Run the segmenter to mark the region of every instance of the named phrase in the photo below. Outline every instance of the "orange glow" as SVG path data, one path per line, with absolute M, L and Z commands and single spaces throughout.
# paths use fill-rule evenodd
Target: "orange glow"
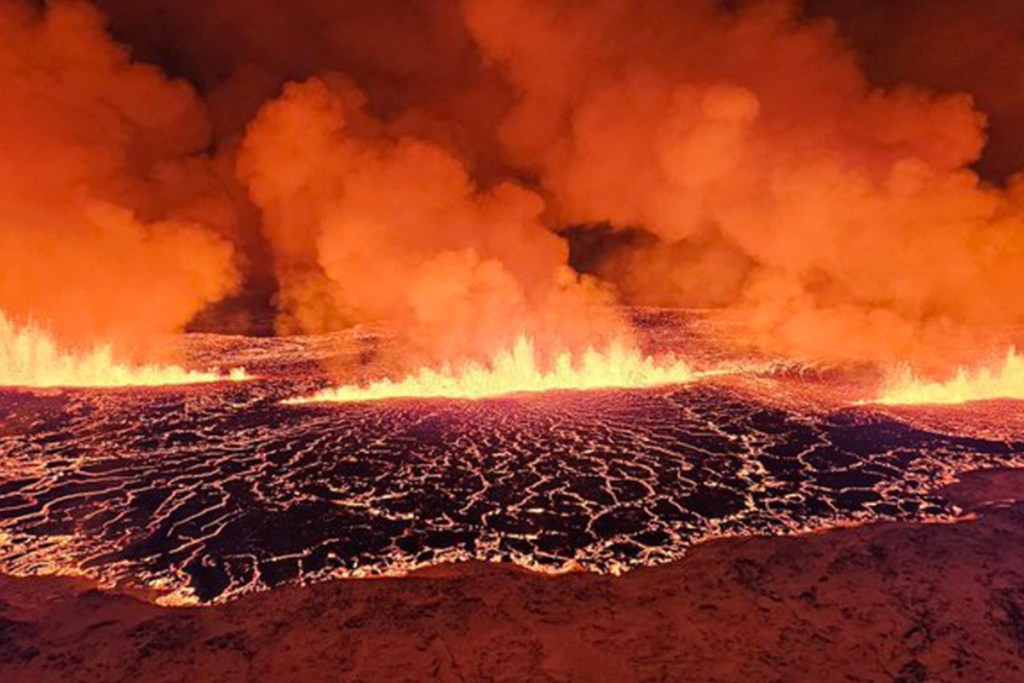
M 953 378 L 943 382 L 930 382 L 920 379 L 909 367 L 905 367 L 890 379 L 881 398 L 874 402 L 890 405 L 936 404 L 958 404 L 973 401 L 1000 399 L 1024 399 L 1024 356 L 1018 355 L 1015 349 L 1010 348 L 1001 366 L 971 371 L 961 367 Z
M 488 365 L 467 362 L 454 369 L 446 364 L 438 370 L 423 369 L 396 382 L 389 379 L 375 381 L 366 386 L 349 385 L 326 389 L 312 396 L 290 399 L 285 403 L 296 404 L 323 402 L 354 402 L 406 397 L 475 399 L 513 394 L 565 390 L 589 390 L 605 388 L 638 388 L 687 383 L 701 377 L 685 363 L 670 356 L 660 359 L 642 355 L 639 351 L 620 344 L 613 344 L 605 351 L 588 350 L 578 358 L 569 353 L 560 354 L 548 370 L 543 368 L 531 338 L 521 335 L 512 349 L 499 352 Z
M 126 365 L 116 362 L 109 346 L 98 346 L 87 352 L 72 352 L 60 349 L 49 334 L 34 326 L 17 327 L 0 312 L 0 386 L 45 388 L 52 387 L 119 387 L 172 385 L 245 380 L 248 376 L 243 369 L 237 368 L 226 374 L 193 371 L 174 365 Z

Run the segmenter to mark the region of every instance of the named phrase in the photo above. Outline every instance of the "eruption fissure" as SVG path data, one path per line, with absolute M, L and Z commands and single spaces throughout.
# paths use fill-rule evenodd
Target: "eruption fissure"
M 365 385 L 348 385 L 325 389 L 310 396 L 286 400 L 285 404 L 370 401 L 397 398 L 430 398 L 475 399 L 516 394 L 569 390 L 573 391 L 618 388 L 646 388 L 688 383 L 708 374 L 695 371 L 686 363 L 671 356 L 656 359 L 620 343 L 613 344 L 605 351 L 589 349 L 577 357 L 568 352 L 560 353 L 547 369 L 539 357 L 532 339 L 521 335 L 512 348 L 498 353 L 488 365 L 468 362 L 453 367 L 447 364 L 438 369 L 425 368 L 400 380 L 381 379 Z
M 176 365 L 130 364 L 116 361 L 111 348 L 102 346 L 79 352 L 60 348 L 53 338 L 43 330 L 32 325 L 18 326 L 10 321 L 0 312 L 0 387 L 47 388 L 102 388 L 177 385 L 231 381 L 243 381 L 250 378 L 243 368 L 235 368 L 225 373 L 189 370 Z
M 976 369 L 959 367 L 953 377 L 944 381 L 931 381 L 920 378 L 909 366 L 905 366 L 889 378 L 882 394 L 875 402 L 880 404 L 895 405 L 958 404 L 984 400 L 1005 399 L 1024 400 L 1024 358 L 1012 346 L 1000 364 Z

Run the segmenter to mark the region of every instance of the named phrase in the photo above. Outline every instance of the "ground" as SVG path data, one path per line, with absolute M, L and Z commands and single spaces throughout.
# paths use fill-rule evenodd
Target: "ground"
M 787 537 L 724 538 L 700 545 L 676 562 L 634 571 L 619 577 L 581 573 L 558 576 L 537 575 L 513 567 L 475 563 L 435 567 L 404 578 L 333 581 L 251 594 L 217 607 L 162 608 L 132 596 L 95 590 L 79 578 L 0 578 L 0 681 L 79 681 L 423 681 L 1024 681 L 1024 501 L 1024 471 L 997 470 L 968 474 L 944 493 L 969 513 L 955 523 L 883 522 Z

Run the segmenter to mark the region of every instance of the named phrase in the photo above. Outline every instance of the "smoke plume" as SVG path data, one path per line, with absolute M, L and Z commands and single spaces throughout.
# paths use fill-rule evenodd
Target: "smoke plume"
M 186 83 L 170 81 L 155 68 L 131 63 L 126 52 L 107 37 L 101 16 L 90 6 L 77 2 L 54 2 L 41 12 L 22 2 L 0 2 L 0 76 L 4 96 L 0 100 L 0 130 L 5 131 L 0 153 L 0 309 L 11 317 L 46 325 L 65 343 L 113 342 L 123 353 L 136 350 L 142 338 L 181 329 L 199 309 L 229 293 L 236 284 L 229 233 L 235 208 L 217 188 L 217 173 L 212 163 L 198 154 L 208 142 L 208 126 L 201 103 Z
M 15 319 L 33 318 L 66 340 L 111 342 L 126 350 L 150 334 L 177 330 L 231 293 L 272 281 L 278 332 L 316 332 L 376 321 L 393 321 L 420 356 L 443 360 L 485 356 L 529 333 L 544 352 L 599 344 L 624 334 L 614 303 L 702 307 L 740 324 L 742 341 L 782 354 L 867 359 L 933 359 L 955 341 L 983 339 L 993 327 L 1024 322 L 1024 181 L 1013 175 L 1024 160 L 1019 144 L 1022 13 L 1006 0 L 956 4 L 925 0 L 875 7 L 838 0 L 692 0 L 425 0 L 341 1 L 117 0 L 31 4 L 25 0 L 0 0 L 0 73 L 6 86 L 0 116 L 7 137 L 0 153 L 0 309 Z
M 500 139 L 511 163 L 537 173 L 562 223 L 598 223 L 649 230 L 658 241 L 610 254 L 598 272 L 622 281 L 626 290 L 642 300 L 727 307 L 740 315 L 756 343 L 790 353 L 868 358 L 913 357 L 945 344 L 950 336 L 1020 320 L 1024 310 L 1024 238 L 1018 181 L 1005 192 L 987 186 L 969 167 L 983 151 L 985 118 L 967 94 L 936 94 L 910 85 L 883 90 L 871 85 L 830 22 L 802 20 L 795 3 L 770 1 L 745 3 L 729 11 L 716 2 L 524 0 L 465 0 L 468 24 L 487 55 L 501 65 L 518 92 L 518 101 L 499 128 Z
M 898 2 L 860 2 L 856 0 L 809 0 L 808 9 L 816 14 L 836 19 L 839 35 L 853 45 L 866 73 L 873 83 L 886 87 L 909 83 L 950 92 L 961 91 L 972 95 L 978 108 L 986 114 L 988 143 L 976 167 L 984 176 L 1000 181 L 1017 173 L 1024 164 L 1024 4 L 1013 0 L 974 0 L 970 2 L 950 2 L 943 0 L 902 0 Z
M 589 278 L 576 276 L 566 265 L 568 246 L 539 222 L 545 204 L 537 194 L 507 181 L 484 190 L 476 186 L 459 160 L 443 148 L 420 139 L 399 135 L 363 112 L 363 95 L 342 79 L 315 79 L 286 87 L 282 97 L 264 107 L 248 129 L 239 157 L 239 172 L 264 215 L 264 228 L 275 253 L 284 331 L 319 331 L 366 320 L 396 320 L 425 353 L 441 359 L 484 356 L 511 345 L 519 334 L 525 334 L 570 350 L 618 333 L 601 288 Z

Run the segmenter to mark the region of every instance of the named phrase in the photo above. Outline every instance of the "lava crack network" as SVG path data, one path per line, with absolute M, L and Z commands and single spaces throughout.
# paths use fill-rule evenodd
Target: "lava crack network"
M 575 391 L 614 388 L 645 388 L 688 383 L 707 373 L 696 373 L 688 364 L 671 356 L 656 359 L 622 344 L 613 344 L 606 351 L 588 350 L 578 358 L 567 352 L 560 354 L 549 369 L 544 369 L 531 339 L 522 335 L 510 350 L 500 351 L 488 365 L 467 362 L 456 368 L 447 363 L 438 370 L 426 368 L 397 381 L 386 379 L 375 381 L 365 386 L 351 385 L 325 389 L 311 396 L 289 399 L 285 403 L 296 404 L 323 402 L 354 402 L 401 398 L 439 398 L 474 399 L 515 394 L 565 390 Z
M 115 361 L 112 351 L 108 346 L 98 346 L 83 352 L 72 352 L 60 348 L 49 334 L 34 326 L 15 326 L 0 311 L 0 386 L 44 388 L 57 387 L 83 387 L 96 388 L 175 385 L 244 380 L 249 378 L 244 370 L 237 368 L 227 373 L 194 371 L 175 365 L 125 365 Z

